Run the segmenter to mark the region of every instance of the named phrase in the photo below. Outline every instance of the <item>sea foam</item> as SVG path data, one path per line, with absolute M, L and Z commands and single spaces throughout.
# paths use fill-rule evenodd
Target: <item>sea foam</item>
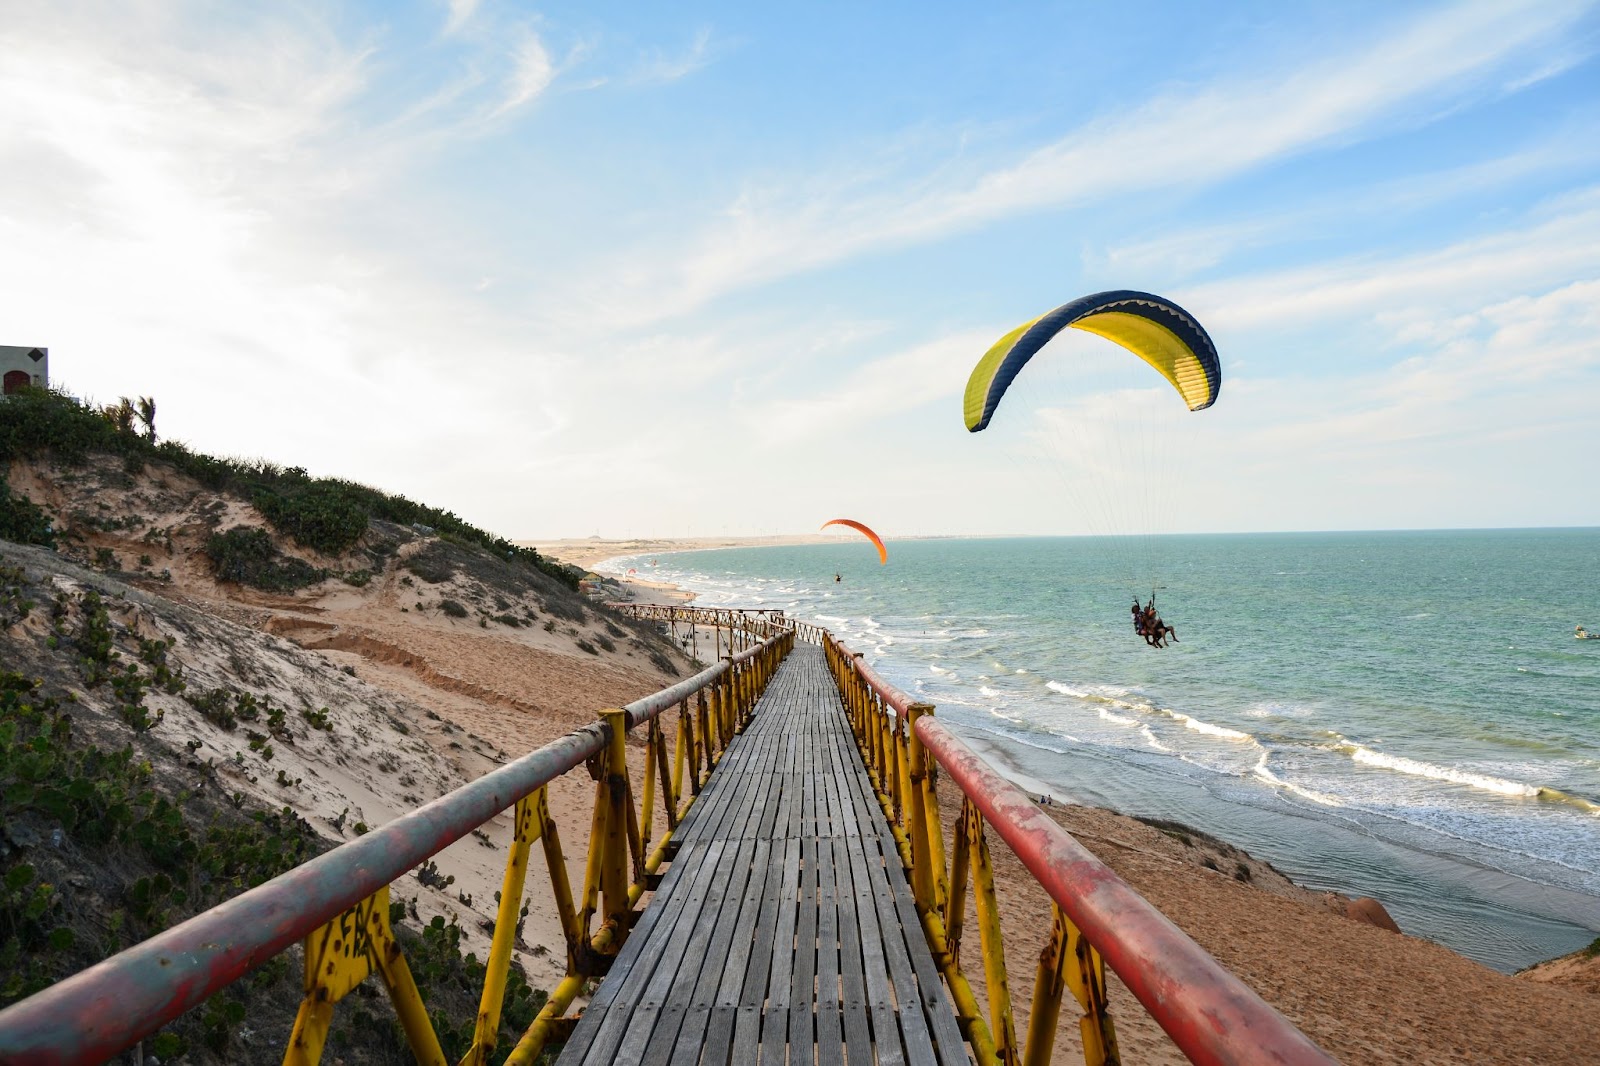
M 1183 724 L 1185 728 L 1204 734 L 1232 740 L 1254 742 L 1256 738 L 1252 734 L 1213 724 L 1179 712 L 1163 711 Z
M 1391 770 L 1409 775 L 1451 782 L 1508 796 L 1536 798 L 1542 790 L 1535 785 L 1432 764 L 1417 760 L 1375 752 L 1360 745 L 1353 745 L 1345 749 L 1355 762 Z

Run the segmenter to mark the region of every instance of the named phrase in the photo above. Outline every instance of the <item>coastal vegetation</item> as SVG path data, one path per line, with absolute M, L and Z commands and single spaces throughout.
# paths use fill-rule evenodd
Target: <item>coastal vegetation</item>
M 311 477 L 302 467 L 285 468 L 269 461 L 219 458 L 198 453 L 173 440 L 156 441 L 153 399 L 99 408 L 66 394 L 42 389 L 24 389 L 8 397 L 0 421 L 0 469 L 15 460 L 49 455 L 68 463 L 81 463 L 94 453 L 119 457 L 128 471 L 138 471 L 151 462 L 162 461 L 211 490 L 249 500 L 274 529 L 302 547 L 331 556 L 344 554 L 359 542 L 374 519 L 406 526 L 424 526 L 446 541 L 480 547 L 499 557 L 541 572 L 576 590 L 581 572 L 476 527 L 450 512 L 347 480 Z M 36 506 L 7 492 L 0 496 L 0 535 L 25 543 L 48 543 L 49 529 L 40 525 Z M 146 409 L 150 419 L 143 434 L 137 428 Z

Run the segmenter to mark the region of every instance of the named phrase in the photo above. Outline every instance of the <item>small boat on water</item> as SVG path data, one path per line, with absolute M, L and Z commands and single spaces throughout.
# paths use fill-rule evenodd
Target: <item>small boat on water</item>
M 1586 631 L 1584 626 L 1580 625 L 1575 627 L 1575 638 L 1581 640 L 1600 640 L 1600 633 L 1590 633 Z

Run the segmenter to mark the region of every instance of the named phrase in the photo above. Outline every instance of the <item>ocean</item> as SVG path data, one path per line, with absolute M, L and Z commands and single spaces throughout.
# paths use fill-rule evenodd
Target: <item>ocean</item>
M 1157 605 L 1180 639 L 1170 648 L 1153 650 L 1132 632 L 1129 587 L 1120 537 L 891 540 L 887 567 L 863 538 L 806 546 L 728 549 L 614 559 L 600 569 L 678 583 L 706 606 L 778 608 L 831 629 L 892 683 L 926 702 L 1028 790 L 1137 815 L 1181 821 L 1244 848 L 1305 886 L 1380 899 L 1402 928 L 1506 973 L 1585 946 L 1600 933 L 1600 641 L 1574 640 L 1576 623 L 1600 631 L 1600 529 L 1175 536 L 1146 539 L 1139 551 L 1160 558 Z

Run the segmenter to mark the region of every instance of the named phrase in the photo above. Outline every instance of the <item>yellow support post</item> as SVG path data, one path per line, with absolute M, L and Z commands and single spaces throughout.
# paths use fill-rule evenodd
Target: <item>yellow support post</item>
M 546 789 L 541 787 L 517 803 L 514 814 L 514 833 L 506 868 L 472 1046 L 461 1060 L 460 1066 L 485 1066 L 496 1044 L 511 955 L 515 940 L 531 844 L 542 834 Z
M 697 778 L 703 783 L 708 780 L 714 763 L 714 731 L 711 727 L 711 723 L 705 691 L 703 689 L 697 694 L 696 709 L 699 738 L 703 751 L 705 771 L 704 778 L 700 776 L 698 763 L 696 767 Z
M 978 809 L 969 800 L 964 809 L 972 862 L 975 899 L 991 1016 L 990 1027 L 995 1039 L 997 1059 L 1006 1066 L 1017 1066 L 1017 1054 L 1013 1014 L 1010 999 L 999 911 L 994 886 L 993 868 Z
M 646 747 L 639 830 L 643 847 L 647 849 L 652 836 L 654 816 L 654 805 L 656 778 L 656 761 L 654 755 L 659 739 L 659 726 L 657 718 L 650 718 L 646 733 Z
M 577 961 L 582 966 L 588 950 L 589 931 L 600 900 L 604 843 L 607 834 L 609 809 L 606 771 L 603 760 L 598 767 L 591 761 L 590 770 L 596 779 L 595 800 L 585 866 L 584 885 L 581 897 L 581 910 L 577 921 L 579 940 L 575 947 Z
M 651 753 L 657 765 L 657 777 L 662 783 L 663 805 L 668 835 L 676 829 L 678 812 L 677 808 L 679 798 L 675 791 L 675 786 L 669 768 L 664 737 L 659 725 L 659 715 L 652 722 L 654 744 Z
M 580 922 L 574 903 L 556 824 L 549 813 L 547 804 L 541 807 L 543 823 L 540 835 L 560 921 L 567 943 L 567 973 L 577 974 L 581 947 L 586 929 Z
M 717 745 L 719 750 L 725 750 L 728 740 L 726 729 L 726 723 L 728 712 L 728 702 L 714 683 L 706 694 L 709 705 L 709 718 L 717 738 Z
M 880 699 L 875 697 L 873 703 L 879 724 L 880 756 L 880 789 L 887 801 L 886 815 L 892 826 L 898 826 L 897 809 L 898 774 L 895 727 L 896 719 Z
M 627 712 L 620 709 L 608 709 L 600 713 L 608 728 L 609 739 L 598 797 L 606 809 L 602 834 L 600 838 L 599 885 L 602 902 L 602 931 L 611 929 L 610 938 L 613 949 L 619 947 L 627 932 L 630 907 L 628 898 L 629 880 L 627 867 L 630 854 L 628 807 L 629 795 L 626 755 Z
M 684 794 L 684 772 L 687 755 L 688 742 L 687 733 L 687 700 L 679 705 L 678 727 L 675 740 L 674 757 L 672 777 L 672 789 L 675 805 Z
M 689 701 L 685 699 L 680 706 L 680 721 L 686 740 L 685 747 L 687 758 L 687 781 L 692 795 L 698 796 L 702 787 L 699 772 L 699 742 L 696 735 L 694 711 L 690 707 Z
M 909 808 L 915 805 L 910 802 L 911 793 L 910 776 L 909 741 L 907 723 L 896 715 L 892 722 L 896 770 L 893 781 L 894 791 L 895 821 L 903 829 L 909 827 Z
M 1059 968 L 1083 1010 L 1079 1020 L 1080 1030 L 1087 1066 L 1117 1066 L 1120 1062 L 1113 1022 L 1110 1012 L 1102 958 L 1077 927 L 1055 907 L 1058 936 L 1053 930 L 1052 947 L 1059 938 L 1062 959 Z
M 562 1017 L 585 983 L 585 978 L 576 974 L 569 974 L 553 990 L 543 1008 L 507 1058 L 505 1066 L 530 1066 L 535 1062 L 552 1032 L 556 1021 Z
M 937 884 L 941 871 L 936 864 L 930 840 L 929 809 L 926 799 L 930 783 L 927 771 L 927 755 L 916 735 L 915 726 L 920 718 L 934 711 L 931 705 L 918 703 L 909 706 L 908 715 L 907 804 L 909 813 L 908 826 L 913 861 L 912 872 L 912 887 L 921 910 L 937 912 Z M 938 822 L 933 822 L 932 833 L 939 833 Z
M 307 936 L 304 945 L 304 995 L 284 1059 L 285 1066 L 316 1066 L 324 1047 L 335 1004 L 376 970 L 385 984 L 416 1060 L 424 1066 L 448 1066 L 436 1035 L 390 927 L 388 885 Z

